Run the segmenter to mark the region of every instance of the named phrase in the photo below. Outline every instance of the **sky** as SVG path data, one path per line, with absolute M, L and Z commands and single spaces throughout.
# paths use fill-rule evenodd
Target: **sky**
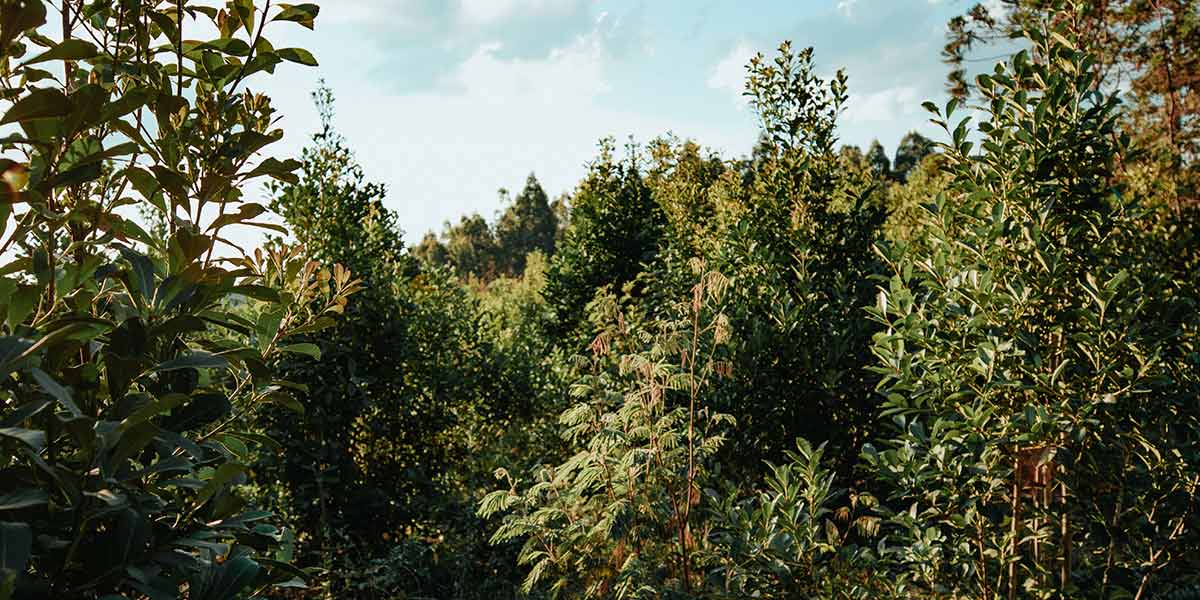
M 756 52 L 771 53 L 783 39 L 814 48 L 818 71 L 826 76 L 843 67 L 849 78 L 850 100 L 839 123 L 841 140 L 864 148 L 877 138 L 891 154 L 902 135 L 911 129 L 938 138 L 919 104 L 927 99 L 943 102 L 946 67 L 939 61 L 946 21 L 969 6 L 961 0 L 325 0 L 314 32 L 286 22 L 266 31 L 275 46 L 302 46 L 312 51 L 321 66 L 312 68 L 289 64 L 250 85 L 271 95 L 287 135 L 272 147 L 274 155 L 296 155 L 320 123 L 309 94 L 323 78 L 336 95 L 334 126 L 344 135 L 370 179 L 387 185 L 386 204 L 397 213 L 408 244 L 462 215 L 477 211 L 491 220 L 501 207 L 497 189 L 518 190 L 532 171 L 552 197 L 574 189 L 603 136 L 645 142 L 668 132 L 733 157 L 748 153 L 757 136 L 756 118 L 741 96 L 745 65 Z

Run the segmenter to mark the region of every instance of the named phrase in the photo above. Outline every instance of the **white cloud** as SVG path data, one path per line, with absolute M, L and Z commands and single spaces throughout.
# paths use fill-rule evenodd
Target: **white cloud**
M 493 23 L 505 20 L 519 14 L 529 14 L 561 12 L 570 11 L 579 4 L 576 0 L 460 0 L 459 13 L 461 19 L 466 23 L 475 25 Z
M 1000 19 L 1006 17 L 1010 11 L 1010 6 L 1001 0 L 983 0 L 983 4 L 993 18 Z
M 388 184 L 388 206 L 398 212 L 409 243 L 414 243 L 428 228 L 440 231 L 442 222 L 476 210 L 489 219 L 498 206 L 495 193 L 498 187 L 520 187 L 529 171 L 535 172 L 550 195 L 571 191 L 596 155 L 596 143 L 601 137 L 633 135 L 642 142 L 669 131 L 678 131 L 715 147 L 744 151 L 749 142 L 709 123 L 646 113 L 633 100 L 610 95 L 615 60 L 606 44 L 607 23 L 596 23 L 592 31 L 536 58 L 511 57 L 499 43 L 482 44 L 430 88 L 416 92 L 399 92 L 363 79 L 370 75 L 350 69 L 326 72 L 337 97 L 335 126 L 347 139 L 370 179 Z M 277 92 L 288 135 L 275 154 L 298 153 L 316 122 L 307 98 L 312 79 L 289 81 L 273 81 L 270 91 Z M 314 80 L 317 72 L 303 72 Z
M 853 16 L 855 6 L 858 2 L 858 0 L 838 0 L 837 8 L 842 14 L 848 18 L 854 17 Z
M 337 0 L 337 3 L 326 3 L 321 5 L 321 10 L 317 20 L 318 27 L 325 25 L 363 24 L 367 23 L 382 24 L 386 23 L 392 26 L 413 25 L 415 5 L 411 0 Z
M 519 101 L 546 105 L 564 102 L 590 101 L 593 97 L 610 90 L 603 73 L 604 51 L 600 36 L 593 33 L 579 38 L 569 46 L 552 50 L 545 58 L 536 60 L 502 59 L 496 55 L 502 47 L 499 43 L 483 44 L 445 81 L 450 89 L 462 90 L 465 95 L 482 103 L 495 105 Z
M 920 110 L 921 94 L 915 86 L 903 85 L 865 94 L 851 94 L 841 121 L 848 124 L 888 122 L 894 121 L 903 116 L 915 114 Z
M 746 102 L 742 95 L 746 73 L 745 69 L 750 60 L 756 53 L 755 49 L 747 42 L 741 41 L 730 52 L 715 65 L 707 83 L 710 88 L 724 90 L 733 94 L 740 105 L 744 106 Z

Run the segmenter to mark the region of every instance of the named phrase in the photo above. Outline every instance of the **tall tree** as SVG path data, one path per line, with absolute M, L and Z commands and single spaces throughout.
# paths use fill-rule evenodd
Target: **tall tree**
M 892 165 L 881 143 L 877 140 L 873 140 L 867 151 L 866 158 L 868 164 L 877 177 L 881 179 L 886 179 L 892 177 Z
M 553 253 L 557 228 L 557 220 L 545 192 L 533 173 L 529 174 L 523 189 L 510 203 L 499 218 L 495 226 L 495 236 L 498 247 L 498 252 L 503 270 L 510 274 L 518 275 L 524 272 L 526 257 L 532 251 L 542 251 L 546 256 Z
M 1144 230 L 1145 207 L 1120 176 L 1131 153 L 1128 136 L 1118 133 L 1120 101 L 1112 94 L 1094 93 L 1097 76 L 1065 21 L 1048 30 L 1042 22 L 1027 30 L 1032 49 L 1020 52 L 978 82 L 984 113 L 977 133 L 959 125 L 953 100 L 943 109 L 927 104 L 950 140 L 943 155 L 951 181 L 928 210 L 924 243 L 882 249 L 892 274 L 869 311 L 888 332 L 873 339 L 885 415 L 895 435 L 863 454 L 889 489 L 888 538 L 905 551 L 892 555 L 908 571 L 909 595 L 944 594 L 955 597 L 1168 597 L 1194 581 L 1196 530 L 1198 419 L 1196 365 L 1181 358 L 1194 351 L 1195 305 L 1186 295 L 1193 283 L 1176 278 L 1152 259 L 1157 241 Z
M 850 465 L 870 426 L 875 377 L 864 368 L 869 362 L 868 343 L 876 328 L 861 319 L 861 308 L 874 293 L 869 278 L 878 268 L 871 248 L 885 214 L 869 197 L 875 186 L 870 174 L 847 167 L 837 150 L 836 119 L 848 95 L 844 72 L 827 81 L 814 74 L 812 48 L 795 50 L 785 41 L 771 60 L 760 55 L 751 62 L 746 88 L 763 132 L 746 180 L 751 184 L 736 198 L 744 207 L 727 212 L 733 220 L 709 258 L 709 266 L 734 280 L 728 317 L 739 338 L 733 346 L 733 377 L 719 389 L 718 407 L 737 418 L 742 432 L 730 446 L 729 465 L 756 473 L 765 460 L 780 460 L 799 436 L 826 439 L 840 448 L 843 466 Z M 888 162 L 878 142 L 873 143 L 871 155 Z
M 464 278 L 471 276 L 486 280 L 498 276 L 499 248 L 491 227 L 483 217 L 477 213 L 462 217 L 456 226 L 446 222 L 443 236 L 450 261 L 459 277 Z
M 933 141 L 914 131 L 909 131 L 901 140 L 897 148 L 892 164 L 893 176 L 899 181 L 903 182 L 907 181 L 909 174 L 921 161 L 925 157 L 933 152 L 935 147 Z
M 656 255 L 666 219 L 662 209 L 655 201 L 640 172 L 636 148 L 629 147 L 625 159 L 619 160 L 613 156 L 613 139 L 601 141 L 599 157 L 590 166 L 587 174 L 572 198 L 570 225 L 551 263 L 545 295 L 557 315 L 557 334 L 573 332 L 584 316 L 584 307 L 601 287 L 611 285 L 617 290 L 635 278 Z
M 434 232 L 429 231 L 422 238 L 421 242 L 410 249 L 410 253 L 416 258 L 425 264 L 433 266 L 450 264 L 450 258 L 449 251 L 439 238 Z
M 321 129 L 312 136 L 312 143 L 302 150 L 300 182 L 294 183 L 275 183 L 271 186 L 272 198 L 269 206 L 293 226 L 294 236 L 318 256 L 350 266 L 367 281 L 377 278 L 387 279 L 390 275 L 387 271 L 399 262 L 405 254 L 396 214 L 383 205 L 387 187 L 380 183 L 369 181 L 345 140 L 334 128 L 334 98 L 332 90 L 321 80 L 311 95 L 321 121 Z

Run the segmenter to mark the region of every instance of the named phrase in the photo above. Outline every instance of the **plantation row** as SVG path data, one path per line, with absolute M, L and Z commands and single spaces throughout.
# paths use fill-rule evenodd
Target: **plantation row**
M 250 90 L 282 63 L 317 64 L 304 48 L 276 48 L 266 37 L 281 26 L 315 27 L 316 5 L 257 2 L 0 0 L 0 600 L 31 598 L 441 598 L 1200 598 L 1200 316 L 1199 121 L 1191 84 L 1200 65 L 1200 10 L 1195 2 L 1029 3 L 998 17 L 978 6 L 950 23 L 951 101 L 924 104 L 943 136 L 906 135 L 894 154 L 839 145 L 836 122 L 850 92 L 846 75 L 815 76 L 813 51 L 786 44 L 747 65 L 746 94 L 761 124 L 752 155 L 729 159 L 672 136 L 620 147 L 605 139 L 576 189 L 552 202 L 533 175 L 492 221 L 475 214 L 406 248 L 384 186 L 370 181 L 333 125 L 334 94 L 323 86 L 313 94 L 324 125 L 298 159 L 262 158 L 281 135 L 268 97 Z M 968 83 L 969 52 L 1001 38 L 1021 49 Z M 259 248 L 239 248 L 230 233 L 249 226 L 271 234 Z

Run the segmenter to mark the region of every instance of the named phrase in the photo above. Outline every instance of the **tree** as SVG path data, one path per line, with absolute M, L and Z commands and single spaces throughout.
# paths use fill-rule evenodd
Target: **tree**
M 901 139 L 892 162 L 892 175 L 897 181 L 906 182 L 910 173 L 925 157 L 934 152 L 935 146 L 931 140 L 914 131 L 910 131 Z
M 89 2 L 0 1 L 0 122 L 10 134 L 0 141 L 0 232 L 14 223 L 0 249 L 6 263 L 0 273 L 0 427 L 0 598 L 182 597 L 216 600 L 251 594 L 307 574 L 276 560 L 287 556 L 288 535 L 274 518 L 248 501 L 243 485 L 257 451 L 276 447 L 275 442 L 245 427 L 254 414 L 273 403 L 295 403 L 276 368 L 285 355 L 316 357 L 317 349 L 294 338 L 330 325 L 359 285 L 341 265 L 325 270 L 296 247 L 272 244 L 246 255 L 231 244 L 229 233 L 241 225 L 287 231 L 255 220 L 266 208 L 244 200 L 243 189 L 262 176 L 294 181 L 295 163 L 256 155 L 282 136 L 268 97 L 241 88 L 249 76 L 270 71 L 283 61 L 317 64 L 302 48 L 275 49 L 263 34 L 266 24 L 289 20 L 311 28 L 318 9 L 312 4 L 276 7 L 242 0 L 218 11 L 208 3 Z M 152 207 L 166 220 L 165 237 L 153 237 L 116 209 Z M 47 26 L 48 7 L 61 19 L 61 30 Z M 184 40 L 210 31 L 212 40 Z
M 884 250 L 892 273 L 870 313 L 887 330 L 873 339 L 885 414 L 895 426 L 892 435 L 863 455 L 889 493 L 885 531 L 894 551 L 885 556 L 911 593 L 996 598 L 1026 593 L 1088 597 L 1156 597 L 1195 583 L 1192 553 L 1174 550 L 1196 547 L 1195 500 L 1200 473 L 1192 459 L 1200 442 L 1200 413 L 1191 398 L 1198 388 L 1197 373 L 1183 356 L 1194 351 L 1196 325 L 1187 282 L 1175 278 L 1151 260 L 1158 241 L 1140 226 L 1147 207 L 1131 195 L 1120 172 L 1131 152 L 1115 96 L 1095 92 L 1098 76 L 1064 19 L 1050 19 L 1058 26 L 1039 25 L 1025 32 L 1032 46 L 977 80 L 983 102 L 979 152 L 954 99 L 943 108 L 927 105 L 949 137 L 943 152 L 953 178 L 930 210 L 924 243 Z
M 495 225 L 495 235 L 503 270 L 510 274 L 521 274 L 524 270 L 526 257 L 530 252 L 539 251 L 548 256 L 553 254 L 557 229 L 557 220 L 550 206 L 548 197 L 532 172 L 528 177 L 524 188 L 504 211 Z
M 871 249 L 886 214 L 871 198 L 874 187 L 871 175 L 846 167 L 837 150 L 836 119 L 846 97 L 846 79 L 840 71 L 828 82 L 813 73 L 811 48 L 796 51 L 785 41 L 772 61 L 759 56 L 751 62 L 746 86 L 762 130 L 758 155 L 747 168 L 742 189 L 727 195 L 740 207 L 727 211 L 731 220 L 707 257 L 710 265 L 735 281 L 727 314 L 739 336 L 731 357 L 734 367 L 730 384 L 723 387 L 714 405 L 738 419 L 741 434 L 728 445 L 727 468 L 747 478 L 758 475 L 766 460 L 781 460 L 797 437 L 828 439 L 842 461 L 838 474 L 848 475 L 857 446 L 867 439 L 872 419 L 874 377 L 863 368 L 869 364 L 868 342 L 875 328 L 861 319 L 861 308 L 873 294 L 869 278 L 879 268 Z
M 429 230 L 422 238 L 420 243 L 410 249 L 410 253 L 424 264 L 430 266 L 449 265 L 451 261 L 449 251 L 436 234 Z
M 469 216 L 463 216 L 458 224 L 453 226 L 446 222 L 443 236 L 450 261 L 459 277 L 464 278 L 471 276 L 487 281 L 498 275 L 500 270 L 500 256 L 499 247 L 491 227 L 483 217 L 475 213 Z
M 599 298 L 590 306 L 608 325 L 591 346 L 590 371 L 572 386 L 573 404 L 560 415 L 561 435 L 574 454 L 560 465 L 538 465 L 528 486 L 521 475 L 498 471 L 510 486 L 487 495 L 478 509 L 484 517 L 503 516 L 503 521 L 493 536 L 493 542 L 523 540 L 520 562 L 531 566 L 523 591 L 548 588 L 556 595 L 585 598 L 691 596 L 703 586 L 704 527 L 701 523 L 700 492 L 709 480 L 709 461 L 724 440 L 723 430 L 732 421 L 704 404 L 704 391 L 729 371 L 720 353 L 730 334 L 727 321 L 720 311 L 727 280 L 715 272 L 702 273 L 691 294 L 671 308 L 671 317 L 651 322 L 645 330 L 635 330 L 621 314 L 616 297 L 610 294 Z
M 568 194 L 564 193 L 558 196 L 551 204 L 551 210 L 555 217 L 556 226 L 555 237 L 555 247 L 561 244 L 564 234 L 570 222 L 570 200 Z
M 1002 0 L 1002 10 L 994 11 L 981 4 L 950 20 L 943 56 L 951 69 L 948 80 L 951 92 L 962 99 L 973 91 L 964 64 L 983 46 L 995 46 L 1020 35 L 1022 30 L 1045 20 L 1055 20 L 1091 58 L 1086 67 L 1096 76 L 1091 83 L 1097 90 L 1127 90 L 1133 107 L 1123 115 L 1133 124 L 1128 129 L 1135 140 L 1154 152 L 1150 158 L 1165 162 L 1164 175 L 1176 181 L 1173 206 L 1193 205 L 1200 200 L 1200 96 L 1195 84 L 1200 75 L 1200 11 L 1195 0 L 1070 2 L 1067 10 L 1060 10 L 1060 3 L 1049 0 L 1024 1 Z
M 885 180 L 893 176 L 891 163 L 887 156 L 886 151 L 877 139 L 873 140 L 867 151 L 866 158 L 867 162 L 878 179 Z
M 618 290 L 635 279 L 657 254 L 665 220 L 662 209 L 655 201 L 640 172 L 636 149 L 629 146 L 625 160 L 614 160 L 612 139 L 601 140 L 599 157 L 594 161 L 572 197 L 570 223 L 552 260 L 547 277 L 546 297 L 557 315 L 556 338 L 578 342 L 574 335 L 584 316 L 583 307 L 606 285 Z
M 311 95 L 321 121 L 321 130 L 313 135 L 311 145 L 302 150 L 300 182 L 272 183 L 270 207 L 290 224 L 296 238 L 318 257 L 350 266 L 376 291 L 382 287 L 374 285 L 376 278 L 385 288 L 393 270 L 404 258 L 404 249 L 396 215 L 382 204 L 387 190 L 383 184 L 369 181 L 344 139 L 333 127 L 334 99 L 332 90 L 321 80 Z
M 322 126 L 301 153 L 299 179 L 271 186 L 271 207 L 287 220 L 297 240 L 324 259 L 354 265 L 369 286 L 336 326 L 304 341 L 320 350 L 326 362 L 321 370 L 296 361 L 284 361 L 281 368 L 301 386 L 302 411 L 282 409 L 263 413 L 257 424 L 285 449 L 282 455 L 259 462 L 259 480 L 267 485 L 266 500 L 291 519 L 297 531 L 299 564 L 332 569 L 343 537 L 354 532 L 352 524 L 364 514 L 373 514 L 376 526 L 387 527 L 398 519 L 396 503 L 387 500 L 385 492 L 364 482 L 366 476 L 354 461 L 355 431 L 359 418 L 373 406 L 390 400 L 395 390 L 391 382 L 405 376 L 397 360 L 405 322 L 401 318 L 395 282 L 416 270 L 413 259 L 405 254 L 395 214 L 384 206 L 385 186 L 368 180 L 345 139 L 334 129 L 334 95 L 322 81 L 312 95 Z M 334 584 L 326 579 L 321 587 L 329 590 Z M 398 482 L 389 488 L 404 489 Z

